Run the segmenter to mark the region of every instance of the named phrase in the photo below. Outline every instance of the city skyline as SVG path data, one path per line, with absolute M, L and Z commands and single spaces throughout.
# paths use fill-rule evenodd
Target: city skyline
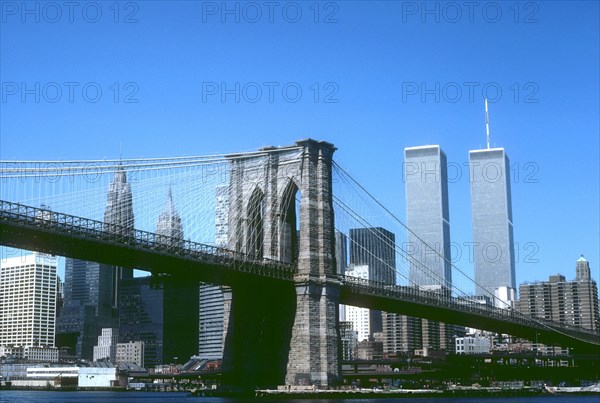
M 504 147 L 510 154 L 516 242 L 520 253 L 516 262 L 517 282 L 540 280 L 557 271 L 567 272 L 573 257 L 584 253 L 592 263 L 600 260 L 599 204 L 599 108 L 598 4 L 594 2 L 545 2 L 537 4 L 538 12 L 499 3 L 502 13 L 499 21 L 485 20 L 479 10 L 470 22 L 466 7 L 457 22 L 442 15 L 407 14 L 406 2 L 382 3 L 343 2 L 334 10 L 321 7 L 318 21 L 307 3 L 298 24 L 287 21 L 278 12 L 272 23 L 267 20 L 267 9 L 256 23 L 229 15 L 224 22 L 219 14 L 203 14 L 202 2 L 167 7 L 161 2 L 140 3 L 132 22 L 124 23 L 126 9 L 114 23 L 114 11 L 105 6 L 99 23 L 88 22 L 79 14 L 69 23 L 66 8 L 57 23 L 30 15 L 23 23 L 20 14 L 8 15 L 0 28 L 0 59 L 3 82 L 0 127 L 0 160 L 57 160 L 118 158 L 120 146 L 124 157 L 182 156 L 255 149 L 263 145 L 288 144 L 301 137 L 323 138 L 337 146 L 336 159 L 400 218 L 405 213 L 401 157 L 403 148 L 419 144 L 438 144 L 445 150 L 449 164 L 449 194 L 452 220 L 451 239 L 462 247 L 463 255 L 457 263 L 464 271 L 472 268 L 464 243 L 472 240 L 469 201 L 468 150 L 486 147 L 484 95 L 489 98 L 491 147 Z M 222 96 L 221 85 L 232 91 L 239 84 L 239 103 L 235 94 Z M 550 216 L 559 239 L 544 231 Z M 292 103 L 295 84 L 302 90 L 302 99 Z M 585 162 L 580 168 L 573 167 L 570 154 Z M 257 92 L 255 82 L 263 95 L 257 102 L 250 102 Z M 274 83 L 273 103 L 269 99 L 269 82 Z M 169 72 L 164 80 L 156 80 L 156 72 Z M 569 35 L 558 33 L 554 27 L 563 26 Z M 288 84 L 289 97 L 283 98 L 282 89 Z M 103 93 L 94 103 L 97 88 Z M 159 34 L 153 28 L 165 26 Z

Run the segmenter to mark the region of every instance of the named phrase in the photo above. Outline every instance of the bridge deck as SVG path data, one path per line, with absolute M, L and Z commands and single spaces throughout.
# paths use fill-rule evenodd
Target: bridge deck
M 295 280 L 296 269 L 293 265 L 271 260 L 260 259 L 238 252 L 199 243 L 166 237 L 143 231 L 130 229 L 93 220 L 0 200 L 0 244 L 102 263 L 192 278 L 212 284 L 231 285 L 255 281 L 276 281 L 289 283 Z M 421 290 L 417 288 L 387 284 L 340 275 L 340 303 L 420 317 L 443 322 L 506 333 L 547 344 L 575 347 L 577 352 L 588 351 L 598 352 L 600 348 L 600 333 L 526 316 L 514 310 L 495 308 L 445 294 Z

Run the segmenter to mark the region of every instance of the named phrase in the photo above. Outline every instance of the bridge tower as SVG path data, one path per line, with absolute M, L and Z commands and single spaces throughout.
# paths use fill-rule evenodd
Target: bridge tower
M 263 259 L 270 259 L 296 263 L 298 269 L 293 283 L 287 288 L 265 282 L 234 284 L 225 297 L 227 312 L 225 346 L 223 366 L 225 383 L 242 387 L 271 387 L 282 384 L 327 386 L 339 382 L 341 371 L 338 356 L 338 307 L 340 283 L 336 278 L 334 224 L 332 201 L 332 156 L 335 150 L 332 144 L 308 139 L 296 142 L 292 147 L 268 147 L 254 153 L 230 155 L 229 216 L 229 248 Z M 300 197 L 298 218 L 295 201 L 299 191 Z M 298 219 L 300 226 L 296 233 Z

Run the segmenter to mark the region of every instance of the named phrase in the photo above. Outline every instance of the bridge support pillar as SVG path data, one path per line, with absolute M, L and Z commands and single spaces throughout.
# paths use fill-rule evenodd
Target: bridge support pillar
M 229 248 L 243 252 L 259 259 L 266 258 L 290 263 L 297 262 L 297 271 L 287 291 L 259 282 L 254 286 L 243 284 L 232 286 L 231 313 L 228 325 L 223 366 L 231 377 L 226 383 L 248 387 L 255 386 L 272 387 L 283 384 L 327 386 L 337 383 L 340 377 L 339 353 L 338 308 L 340 283 L 335 272 L 335 243 L 332 195 L 332 157 L 335 150 L 332 144 L 308 139 L 296 142 L 295 146 L 282 148 L 266 147 L 260 154 L 232 155 L 229 192 Z M 300 192 L 299 214 L 297 218 L 295 201 Z M 295 232 L 298 221 L 300 229 Z M 272 332 L 272 337 L 264 332 Z
M 334 221 L 332 201 L 332 155 L 335 149 L 331 144 L 307 140 L 297 144 L 304 146 L 300 206 L 300 224 L 298 272 L 295 278 L 296 290 L 296 312 L 290 345 L 286 379 L 286 384 L 328 386 L 339 382 L 341 371 L 339 360 L 339 337 L 338 322 L 339 282 L 336 278 L 335 267 L 335 248 Z

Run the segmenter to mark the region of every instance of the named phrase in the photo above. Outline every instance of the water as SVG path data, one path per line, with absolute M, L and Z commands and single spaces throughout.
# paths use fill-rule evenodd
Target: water
M 0 392 L 0 403 L 101 403 L 105 402 L 116 403 L 160 403 L 165 402 L 169 403 L 182 402 L 219 403 L 242 402 L 246 403 L 255 402 L 257 399 L 236 399 L 205 397 L 189 397 L 187 393 L 167 392 L 109 392 L 97 391 L 91 392 L 29 391 L 5 390 Z M 482 402 L 493 403 L 598 403 L 598 396 L 541 396 L 537 397 L 513 397 L 483 398 L 479 397 L 469 398 L 417 398 L 389 399 L 384 398 L 376 399 L 347 399 L 325 400 L 321 399 L 309 400 L 285 400 L 285 402 L 294 403 L 389 403 L 393 402 L 410 403 L 478 403 Z

